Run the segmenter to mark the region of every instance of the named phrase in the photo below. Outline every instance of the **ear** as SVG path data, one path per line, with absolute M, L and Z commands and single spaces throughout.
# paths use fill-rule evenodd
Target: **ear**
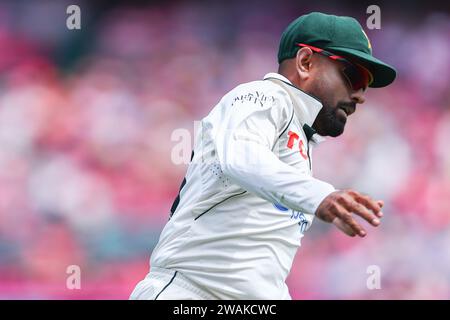
M 307 80 L 310 76 L 311 66 L 312 68 L 312 62 L 313 52 L 310 48 L 306 47 L 303 47 L 297 51 L 296 60 L 296 69 L 301 81 Z

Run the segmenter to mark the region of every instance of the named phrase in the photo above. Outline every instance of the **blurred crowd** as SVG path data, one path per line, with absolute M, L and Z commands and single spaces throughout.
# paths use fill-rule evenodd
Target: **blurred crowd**
M 277 70 L 276 53 L 281 30 L 294 18 L 309 11 L 293 11 L 275 6 L 222 6 L 214 2 L 208 6 L 192 3 L 143 7 L 121 6 L 108 11 L 95 23 L 76 31 L 69 31 L 62 25 L 47 38 L 35 36 L 33 23 L 53 20 L 43 8 L 19 29 L 7 23 L 13 19 L 13 12 L 0 5 L 0 183 L 0 298 L 87 298 L 126 299 L 135 285 L 148 271 L 148 259 L 164 225 L 186 169 L 186 165 L 176 165 L 170 160 L 173 146 L 172 132 L 179 128 L 194 129 L 194 122 L 206 115 L 225 93 L 240 83 L 262 78 L 265 73 Z M 366 101 L 349 120 L 344 135 L 335 139 L 329 138 L 313 154 L 315 175 L 341 188 L 354 188 L 385 201 L 383 224 L 363 239 L 349 238 L 325 223 L 316 221 L 304 237 L 288 280 L 292 297 L 296 299 L 325 298 L 411 299 L 450 298 L 450 59 L 450 20 L 448 14 L 431 12 L 418 23 L 404 20 L 384 19 L 381 30 L 368 31 L 376 55 L 396 66 L 399 77 L 391 87 L 368 90 Z M 57 62 L 73 54 L 60 40 L 73 35 L 77 31 L 87 49 L 68 66 Z M 81 290 L 66 289 L 67 269 L 71 264 L 81 267 Z M 381 290 L 367 290 L 368 266 L 378 266 L 381 274 Z M 348 10 L 339 13 L 354 16 L 364 25 L 364 14 Z

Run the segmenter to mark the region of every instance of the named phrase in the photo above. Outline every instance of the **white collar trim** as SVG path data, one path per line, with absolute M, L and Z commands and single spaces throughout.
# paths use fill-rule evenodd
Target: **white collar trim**
M 301 123 L 307 125 L 311 127 L 315 120 L 318 114 L 322 107 L 322 104 L 319 99 L 303 91 L 299 88 L 295 86 L 292 82 L 282 75 L 274 72 L 265 75 L 263 80 L 275 79 L 279 80 L 283 83 L 280 83 L 283 87 L 289 94 L 294 101 L 293 102 L 295 112 Z M 325 138 L 317 133 L 313 135 L 312 140 L 314 142 L 319 143 L 325 140 Z

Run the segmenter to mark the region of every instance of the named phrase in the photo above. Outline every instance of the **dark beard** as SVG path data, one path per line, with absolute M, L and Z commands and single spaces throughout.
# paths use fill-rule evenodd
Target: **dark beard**
M 336 137 L 340 135 L 344 132 L 344 128 L 347 120 L 340 117 L 339 118 L 337 112 L 340 106 L 334 107 L 324 104 L 316 118 L 317 128 L 318 133 L 323 136 L 327 136 Z

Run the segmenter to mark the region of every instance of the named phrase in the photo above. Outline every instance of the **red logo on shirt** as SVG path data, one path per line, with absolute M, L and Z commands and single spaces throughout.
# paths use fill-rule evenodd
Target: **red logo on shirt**
M 288 134 L 289 137 L 287 145 L 288 148 L 292 149 L 294 144 L 296 140 L 299 140 L 299 151 L 302 157 L 306 160 L 308 157 L 306 153 L 306 151 L 303 140 L 300 139 L 298 134 L 292 131 L 289 131 Z

